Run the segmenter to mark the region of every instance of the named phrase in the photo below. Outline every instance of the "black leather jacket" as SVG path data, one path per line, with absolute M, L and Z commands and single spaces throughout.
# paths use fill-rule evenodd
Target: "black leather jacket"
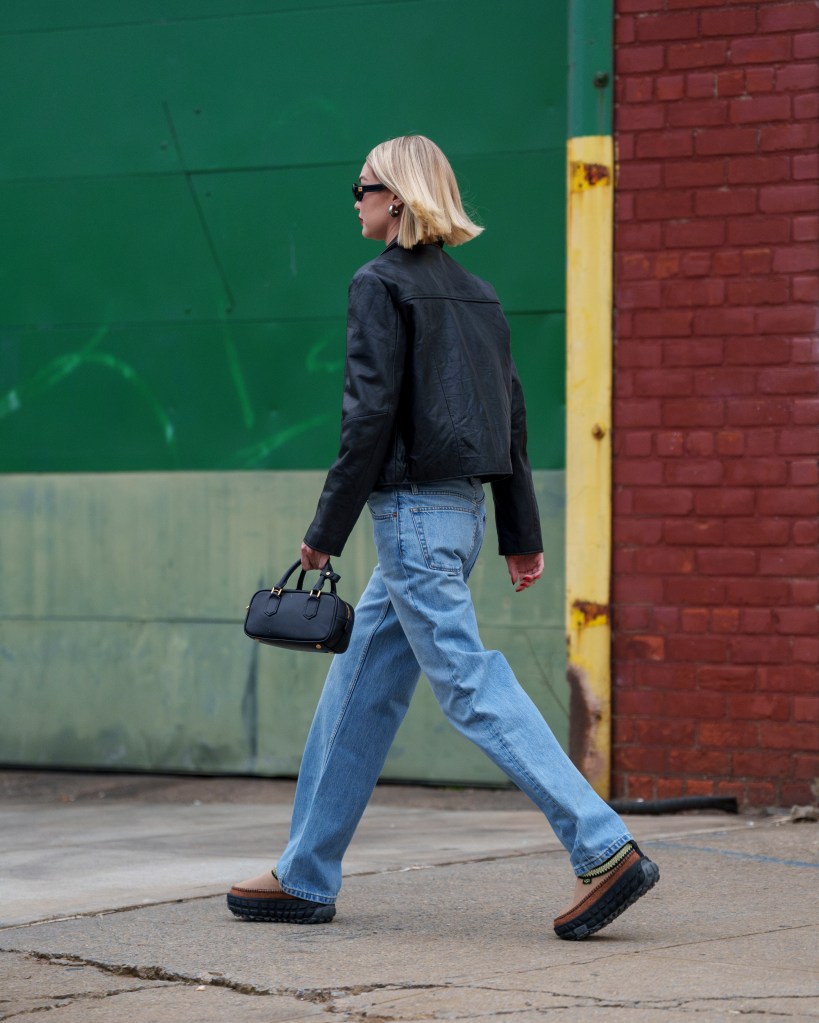
M 526 449 L 526 424 L 523 394 L 510 351 L 509 329 L 493 287 L 464 270 L 435 243 L 407 250 L 394 243 L 356 273 L 349 288 L 346 364 L 339 455 L 329 471 L 314 519 L 305 536 L 306 544 L 322 552 L 339 555 L 372 489 L 396 484 L 429 482 L 474 476 L 492 484 L 500 554 L 517 554 L 543 551 L 538 511 Z

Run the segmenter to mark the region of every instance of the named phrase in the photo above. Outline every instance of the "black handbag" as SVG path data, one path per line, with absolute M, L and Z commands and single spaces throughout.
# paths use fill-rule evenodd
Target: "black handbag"
M 328 561 L 320 571 L 320 580 L 315 587 L 307 591 L 302 588 L 306 572 L 301 569 L 296 589 L 285 589 L 285 584 L 301 563 L 296 560 L 273 589 L 255 592 L 247 609 L 244 630 L 247 636 L 259 642 L 289 649 L 342 654 L 348 648 L 354 621 L 354 607 L 337 596 L 336 585 L 340 578 Z M 329 592 L 323 589 L 328 579 L 331 587 Z

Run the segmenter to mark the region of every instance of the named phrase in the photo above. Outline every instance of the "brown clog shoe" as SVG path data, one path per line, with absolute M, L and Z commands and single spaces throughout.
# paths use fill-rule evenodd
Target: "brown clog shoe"
M 272 874 L 272 882 L 268 881 L 268 874 L 261 877 L 233 886 L 227 896 L 227 904 L 232 913 L 242 919 L 259 922 L 276 922 L 302 924 L 311 924 L 329 922 L 333 919 L 336 909 L 334 904 L 326 904 L 302 899 L 281 890 L 277 879 Z
M 632 849 L 605 877 L 603 881 L 594 887 L 585 898 L 554 920 L 554 930 L 558 937 L 567 940 L 583 940 L 606 926 L 653 887 L 659 879 L 659 867 L 638 850 L 636 844 L 632 842 Z

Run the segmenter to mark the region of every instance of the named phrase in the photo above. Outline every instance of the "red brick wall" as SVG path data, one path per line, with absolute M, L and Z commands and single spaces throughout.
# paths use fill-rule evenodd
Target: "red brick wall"
M 819 4 L 812 2 L 731 3 L 726 0 L 615 0 L 616 78 L 615 136 L 619 161 L 615 234 L 614 562 L 613 566 L 614 790 L 620 796 L 652 798 L 685 794 L 732 795 L 755 806 L 810 801 L 809 782 L 819 775 L 819 476 L 819 342 L 816 337 L 819 279 Z

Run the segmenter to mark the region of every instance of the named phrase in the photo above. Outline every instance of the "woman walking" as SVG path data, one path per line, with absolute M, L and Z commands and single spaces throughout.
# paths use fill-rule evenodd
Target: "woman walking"
M 349 650 L 332 662 L 305 748 L 296 791 L 289 841 L 275 869 L 231 888 L 227 906 L 240 918 L 271 922 L 316 923 L 332 920 L 341 883 L 341 864 L 423 670 L 448 721 L 482 749 L 543 812 L 568 853 L 577 880 L 570 904 L 553 922 L 557 935 L 581 940 L 607 924 L 656 884 L 660 870 L 639 851 L 624 824 L 572 765 L 501 653 L 483 649 L 467 582 L 481 548 L 485 528 L 484 483 L 491 484 L 500 550 L 518 593 L 533 585 L 544 569 L 538 511 L 526 449 L 524 397 L 510 352 L 509 329 L 494 290 L 451 259 L 443 248 L 467 242 L 482 231 L 465 214 L 454 175 L 442 151 L 424 136 L 406 136 L 382 143 L 369 153 L 353 192 L 363 237 L 387 243 L 382 253 L 355 273 L 350 288 L 340 449 L 301 547 L 302 567 L 317 570 L 340 552 L 366 503 L 372 518 L 378 563 L 358 605 Z

